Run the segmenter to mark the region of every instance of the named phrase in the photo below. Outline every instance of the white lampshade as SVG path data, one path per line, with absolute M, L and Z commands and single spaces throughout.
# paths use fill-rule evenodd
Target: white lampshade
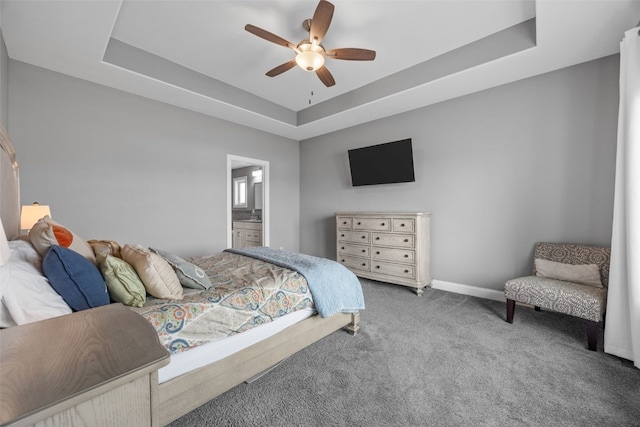
M 21 229 L 26 230 L 30 230 L 37 221 L 45 216 L 51 216 L 50 207 L 47 205 L 41 205 L 35 201 L 32 205 L 23 205 L 21 215 Z
M 296 57 L 296 62 L 300 67 L 306 71 L 314 71 L 322 67 L 324 63 L 324 57 L 320 53 L 312 51 L 305 51 L 299 53 Z

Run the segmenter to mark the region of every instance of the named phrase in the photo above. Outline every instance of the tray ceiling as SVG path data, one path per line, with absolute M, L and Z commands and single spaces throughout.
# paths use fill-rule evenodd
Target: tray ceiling
M 326 64 L 336 80 L 336 85 L 327 89 L 316 76 L 297 67 L 271 79 L 264 72 L 293 58 L 293 51 L 258 38 L 243 29 L 249 22 L 296 44 L 308 36 L 301 23 L 313 15 L 317 1 L 196 1 L 182 0 L 26 1 L 4 0 L 0 2 L 0 22 L 9 58 L 286 137 L 301 140 L 616 53 L 625 30 L 634 27 L 640 17 L 640 4 L 637 0 L 599 1 L 552 0 L 346 1 L 336 0 L 333 20 L 323 44 L 326 48 L 355 47 L 377 50 L 375 62 L 327 60 Z

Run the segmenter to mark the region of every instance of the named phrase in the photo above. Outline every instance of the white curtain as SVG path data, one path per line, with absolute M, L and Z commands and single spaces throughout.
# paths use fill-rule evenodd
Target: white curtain
M 640 40 L 639 27 L 626 32 L 621 44 L 620 55 L 620 95 L 615 185 L 613 229 L 612 234 L 610 272 L 604 344 L 605 352 L 633 361 L 636 367 L 640 367 Z

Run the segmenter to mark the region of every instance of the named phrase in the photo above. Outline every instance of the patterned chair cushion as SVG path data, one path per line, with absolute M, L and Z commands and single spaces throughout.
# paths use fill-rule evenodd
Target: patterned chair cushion
M 505 298 L 563 313 L 597 322 L 601 320 L 606 307 L 607 288 L 597 288 L 575 283 L 534 276 L 527 276 L 507 281 L 505 285 Z

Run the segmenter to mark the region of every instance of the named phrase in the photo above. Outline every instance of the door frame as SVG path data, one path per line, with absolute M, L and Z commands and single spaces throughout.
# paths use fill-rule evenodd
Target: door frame
M 233 195 L 232 190 L 233 186 L 232 171 L 236 165 L 248 166 L 253 165 L 262 167 L 263 173 L 263 198 L 262 221 L 262 242 L 263 246 L 269 246 L 270 234 L 270 214 L 270 202 L 270 184 L 269 161 L 228 154 L 227 157 L 227 241 L 227 247 L 231 248 L 233 244 L 232 221 L 232 201 Z

